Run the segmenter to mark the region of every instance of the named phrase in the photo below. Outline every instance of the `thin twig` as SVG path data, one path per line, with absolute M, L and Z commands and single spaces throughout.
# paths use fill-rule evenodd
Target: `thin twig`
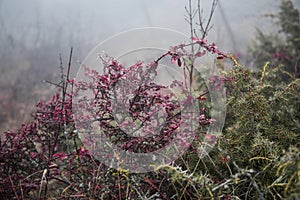
M 73 51 L 73 47 L 71 47 L 69 58 L 68 67 L 67 71 L 66 80 L 67 80 L 65 88 L 65 93 L 67 91 L 67 87 L 69 82 L 70 71 L 72 58 Z
M 216 8 L 218 4 L 218 0 L 213 0 L 213 3 L 212 1 L 210 12 L 207 23 L 204 26 L 205 20 L 204 18 L 203 20 L 203 10 L 201 8 L 201 0 L 198 0 L 198 24 L 200 28 L 200 33 L 201 31 L 202 35 L 201 39 L 204 39 L 207 35 L 210 30 L 213 26 L 212 24 L 211 26 L 211 21 L 214 14 Z
M 13 189 L 13 191 L 17 200 L 19 200 L 19 197 L 18 196 L 15 188 L 16 188 L 10 176 L 11 175 L 8 175 L 11 185 Z
M 186 11 L 188 15 L 188 20 L 187 20 L 189 24 L 190 28 L 190 35 L 191 43 L 194 37 L 193 20 L 194 15 L 193 13 L 192 6 L 192 2 L 193 1 L 189 0 L 189 9 L 186 8 Z M 189 70 L 188 67 L 185 63 L 184 67 L 188 69 L 189 73 L 189 77 L 190 91 L 191 91 L 193 79 L 193 75 L 194 67 L 193 63 L 194 61 L 194 57 L 190 57 L 191 65 Z M 195 55 L 194 45 L 192 43 L 191 48 L 191 55 Z

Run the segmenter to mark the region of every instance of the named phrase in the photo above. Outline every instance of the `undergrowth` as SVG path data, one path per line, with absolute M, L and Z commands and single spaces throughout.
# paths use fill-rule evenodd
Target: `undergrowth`
M 61 65 L 61 82 L 57 84 L 58 92 L 47 102 L 38 101 L 33 121 L 22 125 L 18 130 L 4 132 L 5 136 L 0 145 L 0 199 L 146 199 L 254 199 L 299 199 L 300 189 L 300 98 L 300 79 L 283 65 L 267 62 L 257 70 L 251 71 L 236 60 L 232 55 L 220 52 L 215 44 L 208 44 L 205 38 L 210 26 L 205 26 L 200 15 L 200 31 L 203 37 L 199 37 L 192 31 L 191 44 L 173 46 L 171 50 L 147 66 L 152 70 L 147 74 L 142 73 L 142 63 L 138 63 L 126 69 L 113 58 L 106 63 L 106 72 L 99 74 L 87 68 L 87 74 L 91 79 L 91 83 L 77 82 L 69 77 L 72 53 L 71 51 L 67 73 L 63 73 L 64 69 Z M 112 114 L 110 96 L 115 83 L 131 70 L 134 76 L 136 72 L 145 77 L 154 72 L 159 61 L 164 58 L 170 58 L 171 62 L 193 73 L 192 56 L 201 57 L 206 53 L 212 53 L 220 65 L 225 60 L 232 64 L 232 69 L 223 73 L 221 78 L 227 89 L 227 114 L 225 126 L 214 148 L 205 156 L 199 150 L 203 137 L 214 137 L 205 133 L 207 126 L 213 123 L 206 111 L 210 108 L 209 97 L 202 89 L 198 101 L 203 111 L 198 136 L 189 145 L 188 149 L 175 160 L 167 164 L 156 166 L 151 172 L 135 173 L 125 168 L 108 166 L 94 156 L 82 140 L 73 110 L 74 106 L 74 98 L 79 90 L 92 90 L 95 95 L 91 105 L 93 109 L 98 109 L 96 118 L 104 132 L 113 142 L 128 151 L 141 151 L 150 152 L 166 143 L 178 126 L 176 119 L 178 109 L 170 97 L 164 96 L 158 92 L 164 87 L 146 82 L 137 92 L 139 101 L 135 98 L 131 99 L 130 114 L 139 122 L 147 122 L 147 107 L 163 103 L 162 108 L 168 112 L 169 121 L 175 120 L 173 123 L 166 123 L 159 137 L 154 137 L 142 143 L 140 139 L 128 136 L 115 127 L 115 121 L 111 118 Z M 200 48 L 192 54 L 186 53 L 185 48 L 196 45 Z M 190 73 L 185 77 L 191 86 L 194 74 Z M 191 25 L 193 16 L 192 10 L 187 9 Z M 111 152 L 111 156 L 121 163 L 116 152 Z M 89 122 L 90 118 L 81 118 L 78 122 Z M 154 90 L 151 94 L 145 93 L 144 88 Z M 216 6 L 214 0 L 212 12 Z

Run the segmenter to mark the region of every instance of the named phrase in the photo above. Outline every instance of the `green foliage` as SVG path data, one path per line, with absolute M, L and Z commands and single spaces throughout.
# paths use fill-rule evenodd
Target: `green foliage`
M 235 77 L 235 81 L 228 86 L 230 92 L 228 100 L 228 114 L 224 140 L 221 141 L 221 147 L 225 149 L 232 159 L 242 168 L 253 168 L 257 173 L 255 178 L 262 189 L 266 196 L 270 196 L 270 198 L 284 196 L 284 194 L 280 194 L 279 190 L 289 191 L 291 195 L 296 187 L 297 178 L 290 180 L 297 171 L 297 162 L 299 162 L 300 127 L 299 125 L 300 105 L 299 101 L 300 85 L 300 80 L 292 77 L 284 82 L 280 81 L 280 78 L 287 73 L 279 67 L 270 69 L 267 68 L 265 72 L 251 72 L 240 67 L 235 67 L 229 74 Z M 282 174 L 278 174 L 278 166 L 285 165 L 290 165 L 291 169 Z M 293 156 L 289 156 L 290 160 L 283 161 L 282 157 L 287 157 L 286 152 L 290 152 L 293 148 Z M 281 179 L 282 187 L 271 187 L 277 179 Z M 287 185 L 290 181 L 295 185 Z
M 253 55 L 257 57 L 257 67 L 263 67 L 257 71 L 252 71 L 242 66 L 230 55 L 227 56 L 234 62 L 234 67 L 223 75 L 227 89 L 227 116 L 222 136 L 210 154 L 202 157 L 202 152 L 197 151 L 200 140 L 196 140 L 186 153 L 171 164 L 158 167 L 154 172 L 135 174 L 123 169 L 113 169 L 98 162 L 80 142 L 72 118 L 72 98 L 61 98 L 58 94 L 48 103 L 39 103 L 34 122 L 23 126 L 16 132 L 7 132 L 5 141 L 0 143 L 0 192 L 2 198 L 33 199 L 171 199 L 287 199 L 299 199 L 300 189 L 300 90 L 300 82 L 299 75 L 295 71 L 300 61 L 299 12 L 293 8 L 291 1 L 283 0 L 280 12 L 278 16 L 281 34 L 266 35 L 259 31 L 256 45 L 252 48 Z M 200 135 L 206 132 L 200 129 Z M 284 52 L 284 54 L 275 54 L 279 52 Z M 205 107 L 210 107 L 208 102 Z
M 300 81 L 287 72 L 281 67 L 271 67 L 267 62 L 263 70 L 255 71 L 251 71 L 240 65 L 234 60 L 236 66 L 224 75 L 235 80 L 227 83 L 228 101 L 226 122 L 223 134 L 217 145 L 208 156 L 201 158 L 194 152 L 190 151 L 176 162 L 184 168 L 175 168 L 165 167 L 172 177 L 175 185 L 180 188 L 184 187 L 185 189 L 193 192 L 193 196 L 186 191 L 184 193 L 180 192 L 182 199 L 283 199 L 299 199 L 300 171 L 299 167 L 300 163 L 300 126 L 299 122 L 300 116 L 300 104 L 299 100 L 300 86 Z M 283 74 L 287 78 L 282 81 Z
M 259 67 L 263 66 L 265 61 L 270 61 L 275 66 L 282 64 L 289 73 L 295 74 L 295 76 L 299 78 L 300 74 L 300 37 L 300 18 L 299 11 L 294 6 L 291 0 L 282 0 L 279 13 L 275 14 L 267 15 L 276 19 L 277 32 L 275 31 L 272 33 L 266 34 L 259 30 L 254 44 L 251 48 L 251 52 L 254 58 L 256 58 L 255 62 L 255 66 Z

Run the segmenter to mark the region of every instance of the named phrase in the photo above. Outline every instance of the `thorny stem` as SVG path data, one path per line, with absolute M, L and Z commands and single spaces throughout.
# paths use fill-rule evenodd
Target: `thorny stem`
M 68 66 L 67 73 L 67 78 L 66 76 L 67 83 L 65 89 L 66 92 L 67 90 L 67 88 L 69 79 L 71 64 L 72 61 L 73 47 L 71 47 L 70 53 Z
M 194 36 L 193 31 L 193 23 L 192 25 L 193 20 L 193 16 L 192 9 L 191 0 L 189 0 L 189 13 L 190 27 L 191 41 Z M 193 62 L 194 64 L 194 57 L 190 58 L 191 60 L 191 65 L 189 77 L 190 78 L 189 83 L 190 81 L 190 92 L 192 88 L 193 74 L 194 66 Z M 192 56 L 193 54 L 194 56 L 194 45 L 191 45 Z
M 193 22 L 194 15 L 198 12 L 200 31 L 202 34 L 201 39 L 203 40 L 207 35 L 209 31 L 212 27 L 210 24 L 215 10 L 218 3 L 218 0 L 213 0 L 210 11 L 209 17 L 207 22 L 205 26 L 204 24 L 204 21 L 202 16 L 201 1 L 202 0 L 198 0 L 198 10 L 194 12 L 192 9 L 192 0 L 189 0 L 189 6 L 188 10 L 186 7 L 186 11 L 188 15 L 188 19 L 186 20 L 189 24 L 190 28 L 190 33 L 191 41 L 192 39 L 196 33 L 194 33 Z M 186 63 L 185 66 L 188 70 L 189 74 L 189 78 L 190 90 L 192 89 L 193 77 L 194 68 L 194 64 L 195 56 L 194 58 L 195 53 L 194 44 L 195 43 L 191 42 L 191 48 L 192 56 L 189 58 L 191 62 L 190 69 L 187 68 Z
M 61 82 L 60 84 L 56 84 L 48 81 L 44 81 L 53 84 L 61 88 L 62 90 L 62 103 L 61 105 L 62 113 L 61 117 L 64 122 L 63 127 L 63 131 L 66 138 L 66 143 L 68 155 L 69 157 L 70 151 L 68 137 L 66 131 L 67 125 L 66 118 L 67 112 L 66 114 L 65 101 L 67 93 L 67 86 L 69 81 L 69 77 L 71 64 L 71 60 L 72 56 L 73 48 L 71 48 L 68 66 L 67 74 L 66 79 L 63 72 L 63 66 L 61 54 L 59 56 L 60 64 L 61 78 Z M 52 147 L 49 151 L 48 160 L 48 164 L 45 170 L 46 170 L 45 177 L 46 175 L 46 182 L 44 190 L 44 199 L 47 195 L 48 187 L 48 182 L 47 178 L 50 177 L 50 167 L 49 169 L 50 164 L 53 159 L 53 156 L 55 152 L 55 149 L 57 145 L 59 137 L 59 131 L 61 127 L 59 124 L 55 133 L 55 137 L 54 142 L 51 146 L 50 141 L 51 140 L 47 141 L 50 143 L 48 145 Z
M 10 175 L 8 175 L 11 185 L 13 189 L 14 195 L 15 193 L 15 198 L 18 200 L 19 200 L 19 198 L 15 188 L 16 188 L 15 185 L 14 185 Z
M 201 4 L 201 0 L 198 0 L 198 16 L 199 24 L 198 24 L 200 27 L 200 32 L 202 33 L 202 37 L 200 38 L 204 39 L 207 35 L 209 31 L 212 27 L 212 25 L 210 25 L 212 18 L 218 3 L 218 0 L 213 0 L 211 7 L 211 8 L 208 20 L 204 28 L 204 20 L 202 14 Z
M 187 20 L 189 24 L 190 28 L 190 35 L 191 41 L 194 36 L 193 21 L 194 14 L 192 8 L 192 0 L 189 0 L 189 6 L 188 10 L 186 7 L 186 11 L 188 15 L 188 19 Z M 194 61 L 194 57 L 190 57 L 189 60 L 190 58 L 191 64 L 190 69 L 187 68 L 186 63 L 185 66 L 188 70 L 189 72 L 189 77 L 190 91 L 191 91 L 193 79 L 193 78 L 192 74 L 193 76 L 194 67 L 193 63 Z M 194 44 L 191 43 L 191 50 L 193 56 L 194 54 Z
M 118 193 L 119 197 L 119 200 L 123 199 L 122 198 L 121 194 L 121 190 L 120 177 L 120 173 L 118 173 L 118 191 L 119 195 Z
M 159 61 L 168 55 L 171 55 L 171 52 L 170 51 L 166 52 L 166 53 L 162 55 L 154 61 L 157 65 Z
M 67 74 L 65 78 L 63 74 L 63 69 L 61 57 L 60 55 L 61 66 L 60 64 L 61 71 L 62 87 L 62 116 L 64 124 L 63 125 L 63 129 L 66 140 L 67 152 L 70 153 L 69 142 L 67 132 L 66 116 L 67 116 L 65 105 L 66 96 L 67 92 L 67 89 L 69 81 L 69 77 L 71 65 L 72 58 L 73 48 L 71 48 L 70 53 L 68 65 Z

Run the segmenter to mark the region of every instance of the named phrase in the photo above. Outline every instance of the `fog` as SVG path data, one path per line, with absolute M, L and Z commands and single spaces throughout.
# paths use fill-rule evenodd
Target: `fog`
M 59 55 L 61 52 L 63 64 L 67 64 L 70 48 L 74 48 L 72 71 L 72 77 L 76 74 L 79 64 L 98 43 L 113 35 L 133 28 L 150 27 L 159 27 L 172 29 L 189 35 L 189 26 L 185 19 L 186 12 L 184 7 L 188 4 L 188 0 L 84 0 L 0 0 L 0 57 L 1 61 L 0 72 L 0 103 L 2 108 L 12 106 L 17 109 L 11 112 L 6 111 L 0 115 L 0 126 L 10 118 L 22 121 L 28 118 L 24 116 L 34 105 L 37 100 L 46 96 L 53 87 L 43 83 L 44 79 L 55 81 L 59 80 Z M 280 0 L 254 0 L 250 1 L 232 0 L 220 0 L 212 22 L 214 26 L 209 35 L 209 41 L 216 42 L 221 49 L 227 52 L 239 53 L 245 57 L 248 45 L 253 41 L 256 27 L 267 33 L 274 28 L 270 19 L 264 18 L 265 14 L 277 12 Z M 211 0 L 202 0 L 204 14 L 209 14 Z M 294 5 L 300 8 L 300 1 L 296 0 Z M 248 59 L 243 59 L 246 64 Z M 14 101 L 18 106 L 13 106 Z M 7 129 L 9 124 L 3 128 Z
M 119 32 L 135 28 L 148 27 L 161 27 L 173 29 L 188 34 L 189 29 L 184 16 L 186 14 L 184 8 L 188 2 L 184 0 L 179 1 L 169 0 L 129 0 L 125 1 L 117 0 L 90 0 L 86 1 L 74 0 L 31 0 L 27 1 L 17 0 L 0 0 L 1 33 L 0 37 L 1 41 L 1 56 L 9 44 L 13 48 L 21 48 L 23 51 L 35 49 L 39 49 L 43 46 L 53 46 L 55 52 L 67 53 L 69 48 L 73 46 L 79 60 L 84 58 L 91 49 L 104 39 Z M 271 27 L 268 23 L 268 19 L 264 19 L 263 15 L 272 12 L 276 10 L 280 2 L 279 0 L 255 0 L 251 1 L 225 0 L 220 0 L 213 21 L 214 27 L 211 31 L 210 36 L 211 40 L 217 42 L 222 48 L 230 51 L 234 48 L 239 51 L 252 39 L 256 27 L 266 31 Z M 209 13 L 210 0 L 203 0 L 204 15 Z

